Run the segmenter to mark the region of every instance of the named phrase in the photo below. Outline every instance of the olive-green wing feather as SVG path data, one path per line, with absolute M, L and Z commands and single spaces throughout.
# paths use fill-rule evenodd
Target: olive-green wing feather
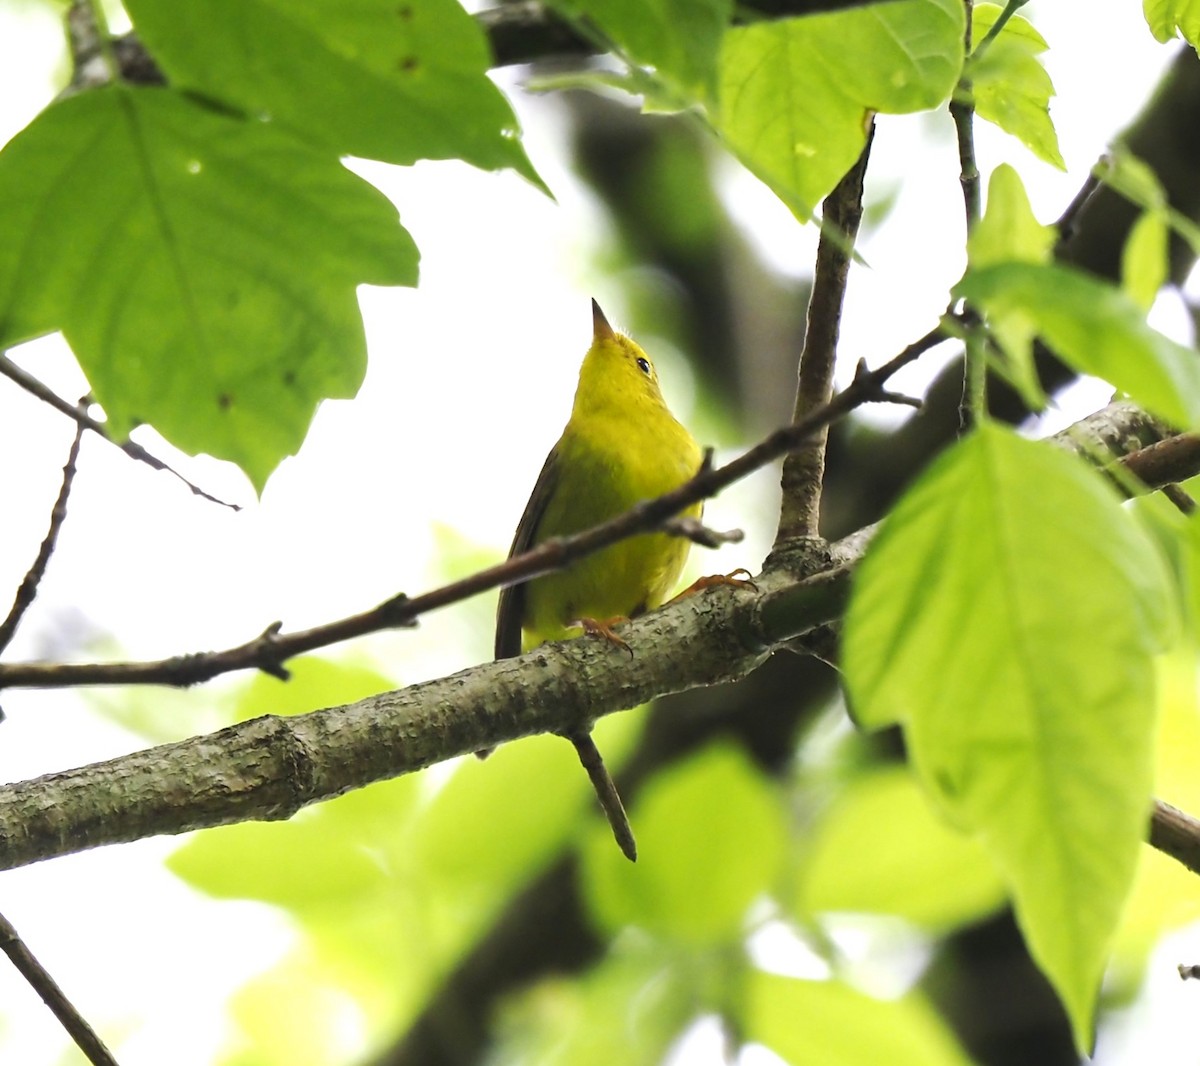
M 517 527 L 508 557 L 511 558 L 528 550 L 535 545 L 539 526 L 557 482 L 559 468 L 558 459 L 559 447 L 557 443 L 548 455 Z M 522 623 L 527 582 L 501 589 L 496 619 L 495 658 L 499 659 L 517 656 L 522 652 Z

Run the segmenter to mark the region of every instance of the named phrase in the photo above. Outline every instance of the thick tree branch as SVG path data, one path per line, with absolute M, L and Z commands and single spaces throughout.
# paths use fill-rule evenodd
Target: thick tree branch
M 519 658 L 484 664 L 446 677 L 350 704 L 292 717 L 265 716 L 210 734 L 0 788 L 0 870 L 92 847 L 241 821 L 286 819 L 304 806 L 379 780 L 418 770 L 446 759 L 540 732 L 569 733 L 583 723 L 664 695 L 742 678 L 798 636 L 837 621 L 845 604 L 851 571 L 870 538 L 861 535 L 833 547 L 839 566 L 807 578 L 779 568 L 756 577 L 757 590 L 727 588 L 691 596 L 633 622 L 625 635 L 637 654 L 632 661 L 604 643 L 577 640 L 544 646 Z M 1134 426 L 1145 419 L 1123 404 Z M 1114 425 L 1111 409 L 1099 420 Z M 1128 431 L 1119 441 L 1137 441 Z M 1170 853 L 1184 855 L 1182 844 Z

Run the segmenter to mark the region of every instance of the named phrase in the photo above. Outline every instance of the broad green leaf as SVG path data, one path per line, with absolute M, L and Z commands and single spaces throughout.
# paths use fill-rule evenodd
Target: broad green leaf
M 720 59 L 719 101 L 711 116 L 715 126 L 744 163 L 801 217 L 806 218 L 854 162 L 865 144 L 870 112 L 907 113 L 934 108 L 947 99 L 958 78 L 963 63 L 963 5 L 957 0 L 904 0 L 835 13 L 759 23 L 727 31 Z
M 1060 169 L 1066 169 L 1049 111 L 1049 100 L 1055 95 L 1053 83 L 1037 57 L 1049 47 L 1036 29 L 1020 15 L 1013 15 L 983 52 L 968 61 L 967 74 L 971 81 L 976 112 L 1014 136 L 1042 160 Z M 1003 7 L 988 2 L 973 7 L 972 30 L 973 43 L 976 47 L 994 25 Z
M 908 768 L 897 767 L 868 772 L 854 779 L 844 793 L 836 797 L 825 816 L 806 833 L 806 852 L 797 875 L 796 912 L 803 921 L 820 912 L 854 912 L 897 916 L 929 929 L 942 930 L 980 919 L 998 908 L 1004 900 L 1004 886 L 992 862 L 979 842 L 949 828 L 931 807 Z
M 454 0 L 307 0 L 291 3 L 281 0 L 193 0 L 183 5 L 170 0 L 132 0 L 126 5 L 137 30 L 176 88 L 192 90 L 250 115 L 265 115 L 337 153 L 408 165 L 420 159 L 461 158 L 484 169 L 512 168 L 541 185 L 519 142 L 519 127 L 508 101 L 487 76 L 490 52 L 479 24 Z
M 1168 42 L 1178 33 L 1194 47 L 1200 47 L 1200 0 L 1143 0 L 1144 15 L 1153 34 L 1161 42 Z
M 1057 236 L 1055 228 L 1041 224 L 1034 215 L 1023 184 L 1017 172 L 1008 164 L 1002 164 L 993 171 L 989 180 L 986 207 L 982 217 L 968 238 L 968 256 L 971 267 L 978 269 L 998 263 L 1013 261 L 1044 263 L 1049 261 Z
M 923 998 L 911 993 L 897 1000 L 877 1000 L 839 981 L 812 981 L 756 972 L 747 981 L 745 1014 L 740 1032 L 746 1042 L 763 1044 L 793 1066 L 822 1063 L 852 1066 L 968 1066 L 970 1061 L 947 1026 Z
M 716 87 L 717 61 L 721 40 L 732 13 L 732 0 L 552 0 L 547 6 L 556 8 L 569 18 L 585 17 L 597 26 L 634 62 L 651 67 L 677 91 L 700 100 L 712 97 Z
M 987 423 L 933 464 L 892 511 L 859 568 L 845 624 L 842 666 L 857 715 L 868 727 L 903 722 L 915 769 L 952 821 L 979 836 L 1006 878 L 1030 950 L 1064 1001 L 1080 1048 L 1090 1044 L 1096 993 L 1118 918 L 1130 890 L 1150 801 L 1155 710 L 1154 658 L 1170 631 L 1172 591 L 1157 549 L 1101 477 L 1073 456 Z
M 354 395 L 364 375 L 366 352 L 355 287 L 360 284 L 416 284 L 418 252 L 385 197 L 339 164 L 267 123 L 234 119 L 169 90 L 114 87 L 80 95 L 47 109 L 0 154 L 0 346 L 61 328 L 118 438 L 143 421 L 189 454 L 204 452 L 238 463 L 259 489 L 281 459 L 299 449 L 320 400 Z
M 1144 212 L 1131 229 L 1122 253 L 1122 287 L 1138 307 L 1145 312 L 1152 306 L 1161 287 L 1166 283 L 1168 274 L 1168 225 L 1162 212 Z
M 1195 352 L 1176 343 L 1149 327 L 1140 308 L 1119 288 L 1065 266 L 1009 263 L 969 271 L 955 288 L 955 295 L 966 298 L 989 315 L 1006 319 L 1023 315 L 1029 326 L 1061 358 L 1078 370 L 1104 379 L 1165 420 L 1182 428 L 1200 424 L 1200 362 Z
M 747 908 L 760 895 L 768 891 L 780 866 L 786 839 L 782 807 L 773 787 L 739 750 L 716 745 L 652 781 L 630 813 L 639 844 L 638 863 L 629 864 L 612 843 L 607 827 L 594 833 L 583 853 L 585 893 L 594 914 L 611 930 L 632 923 L 685 944 L 715 944 L 735 938 L 741 930 Z

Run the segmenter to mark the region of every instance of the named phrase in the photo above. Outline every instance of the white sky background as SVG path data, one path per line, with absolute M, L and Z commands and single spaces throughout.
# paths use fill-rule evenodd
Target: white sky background
M 247 505 L 239 515 L 196 499 L 168 475 L 153 472 L 92 437 L 86 440 L 65 529 L 36 606 L 9 655 L 16 658 L 61 654 L 87 633 L 114 635 L 129 658 L 149 658 L 240 643 L 277 618 L 292 630 L 361 610 L 401 590 L 416 594 L 439 583 L 437 524 L 503 555 L 542 460 L 567 418 L 580 359 L 590 339 L 589 296 L 596 296 L 616 322 L 625 317 L 617 282 L 593 273 L 594 251 L 604 238 L 602 216 L 568 173 L 556 108 L 516 90 L 511 93 L 526 130 L 528 153 L 559 199 L 556 205 L 511 174 L 488 175 L 454 163 L 357 167 L 393 199 L 422 252 L 420 288 L 363 291 L 371 365 L 359 398 L 323 405 L 301 455 L 284 463 L 257 504 L 244 477 L 222 464 L 175 455 L 149 435 L 138 438 L 209 491 Z M 289 943 L 285 924 L 266 908 L 200 900 L 157 866 L 175 841 L 151 841 L 45 863 L 0 875 L 0 908 L 103 1033 L 132 1035 L 118 1050 L 122 1064 L 209 1064 L 220 1041 L 220 1004 L 226 990 Z M 853 272 L 843 329 L 842 378 L 861 356 L 876 364 L 930 328 L 962 268 L 962 207 L 949 122 L 941 118 L 882 119 L 873 152 L 870 189 L 888 190 L 902 172 L 912 175 L 884 226 L 868 234 L 861 251 L 872 268 Z M 1149 37 L 1136 0 L 1096 0 L 1087 6 L 1043 1 L 1026 12 L 1052 45 L 1046 60 L 1059 94 L 1052 106 L 1069 172 L 1060 175 L 981 122 L 977 139 L 984 177 L 1002 160 L 1016 165 L 1044 222 L 1058 216 L 1113 133 L 1132 117 L 1172 52 Z M 0 379 L 0 612 L 21 579 L 45 531 L 72 432 L 68 422 Z M 0 728 L 0 780 L 16 780 L 101 759 L 142 746 L 141 740 L 95 718 L 74 693 L 3 693 L 7 721 Z M 57 21 L 43 10 L 0 0 L 0 143 L 17 133 L 53 96 L 61 37 Z M 419 628 L 332 652 L 375 664 L 402 684 L 472 665 L 489 655 L 490 636 L 478 602 L 427 616 Z M 732 211 L 774 267 L 797 275 L 810 272 L 816 232 L 799 226 L 766 190 L 730 165 L 727 192 Z M 20 978 L 0 961 L 0 1061 L 39 1066 L 58 1061 L 66 1038 Z M 773 531 L 769 502 L 775 474 L 709 503 L 711 525 L 747 528 L 747 543 L 693 556 L 698 568 L 758 568 Z M 1101 1063 L 1145 1062 L 1145 1037 L 1194 1016 L 1194 991 L 1170 973 L 1128 1040 L 1102 1040 Z M 14 352 L 14 358 L 72 401 L 87 388 L 64 345 L 53 337 Z M 685 367 L 659 356 L 665 391 L 688 423 L 691 387 Z M 933 369 L 922 362 L 895 385 L 916 392 Z M 1200 935 L 1192 934 L 1170 957 L 1200 958 Z M 1165 300 L 1160 327 L 1183 321 Z M 510 90 L 520 74 L 502 72 L 497 78 Z M 931 134 L 914 149 L 916 127 Z

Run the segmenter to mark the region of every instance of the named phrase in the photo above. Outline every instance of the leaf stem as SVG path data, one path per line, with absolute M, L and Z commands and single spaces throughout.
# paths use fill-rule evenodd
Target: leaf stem
M 978 222 L 981 212 L 980 181 L 973 136 L 974 100 L 972 84 L 965 68 L 948 107 L 955 126 L 960 165 L 960 184 L 963 195 L 968 239 Z M 963 392 L 960 407 L 960 428 L 964 431 L 984 419 L 987 411 L 986 384 L 986 346 L 975 330 L 966 337 Z M 965 0 L 965 24 L 964 55 L 970 58 L 973 20 L 973 0 Z
M 973 58 L 979 58 L 983 53 L 998 36 L 1006 24 L 1018 10 L 1030 0 L 1009 0 L 993 25 L 975 49 L 968 54 Z

